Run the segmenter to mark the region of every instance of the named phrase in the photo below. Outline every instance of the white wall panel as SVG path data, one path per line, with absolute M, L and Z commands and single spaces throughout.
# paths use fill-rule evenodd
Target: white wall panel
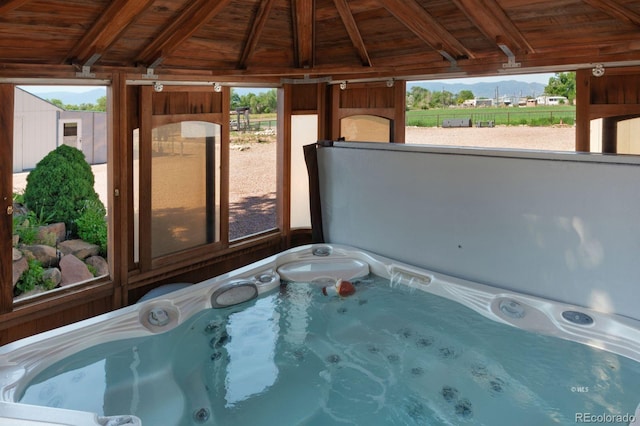
M 335 147 L 320 149 L 319 154 L 323 223 L 326 241 L 351 245 L 422 267 L 490 285 L 640 319 L 637 290 L 640 279 L 640 161 L 636 158 L 582 154 L 530 153 L 433 148 L 404 145 L 337 143 Z

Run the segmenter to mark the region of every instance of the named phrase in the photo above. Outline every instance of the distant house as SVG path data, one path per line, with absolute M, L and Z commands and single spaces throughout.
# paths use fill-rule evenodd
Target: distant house
M 538 105 L 568 105 L 568 100 L 565 96 L 547 95 L 541 95 L 543 96 L 538 96 L 536 99 Z
M 464 101 L 462 105 L 464 107 L 489 107 L 493 106 L 494 101 L 491 99 L 482 98 L 480 99 L 476 98 L 474 99 L 469 99 Z
M 81 150 L 90 164 L 98 164 L 107 162 L 107 152 L 106 113 L 87 111 L 67 111 L 47 101 L 20 88 L 15 87 L 14 124 L 13 172 L 17 173 L 33 169 L 40 160 L 48 153 L 63 144 L 72 146 Z

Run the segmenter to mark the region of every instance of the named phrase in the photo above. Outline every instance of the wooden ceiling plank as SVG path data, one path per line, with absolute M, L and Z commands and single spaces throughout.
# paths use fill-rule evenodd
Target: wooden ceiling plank
M 29 0 L 8 0 L 0 4 L 0 16 L 1 16 L 14 10 L 18 8 L 27 3 L 28 3 Z
M 248 59 L 253 55 L 259 39 L 269 15 L 274 2 L 274 0 L 268 0 L 259 2 L 259 7 L 252 24 L 250 27 L 251 31 L 247 41 L 242 52 L 238 67 L 240 69 L 246 69 Z
M 476 56 L 458 40 L 431 15 L 414 0 L 379 0 L 383 7 L 418 37 L 437 51 L 444 51 L 455 58 L 467 57 L 472 59 Z
M 102 56 L 106 51 L 119 37 L 132 22 L 152 4 L 154 0 L 114 0 L 101 15 L 91 28 L 69 53 L 66 58 L 81 65 L 86 64 L 88 60 L 96 55 Z
M 314 60 L 315 4 L 315 0 L 292 0 L 292 16 L 294 27 L 294 44 L 296 51 L 296 60 L 298 68 L 310 68 L 314 66 Z
M 370 58 L 360 32 L 346 0 L 334 0 L 334 3 L 351 40 L 358 53 L 363 66 L 371 67 L 372 65 Z
M 513 53 L 535 53 L 535 49 L 529 43 L 506 13 L 495 0 L 451 0 L 486 37 L 496 43 L 504 43 Z
M 138 55 L 138 62 L 149 66 L 153 64 L 157 66 L 162 60 L 176 50 L 180 45 L 183 42 L 193 35 L 199 28 L 208 22 L 222 10 L 231 0 L 194 0 L 181 12 L 179 16 L 175 19 L 158 34 L 154 37 L 154 41 L 148 45 Z
M 598 9 L 619 20 L 638 26 L 640 26 L 640 14 L 626 7 L 618 2 L 618 0 L 584 0 L 584 2 Z

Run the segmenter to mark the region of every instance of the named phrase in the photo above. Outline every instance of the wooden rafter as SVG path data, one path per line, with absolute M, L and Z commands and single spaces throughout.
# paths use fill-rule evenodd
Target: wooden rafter
M 414 0 L 378 0 L 381 4 L 405 26 L 413 32 L 416 36 L 436 50 L 445 52 L 452 57 L 457 59 L 462 57 L 475 58 L 475 55 L 463 45 L 431 15 Z
M 108 7 L 100 16 L 100 17 L 85 35 L 76 45 L 66 58 L 83 65 L 87 63 L 90 59 L 97 60 L 97 56 L 102 56 L 112 43 L 115 42 L 122 33 L 133 20 L 149 6 L 153 3 L 153 0 L 114 0 Z
M 298 68 L 312 68 L 314 65 L 314 58 L 315 0 L 292 0 L 292 14 L 294 30 L 294 43 L 296 51 L 296 60 Z
M 274 0 L 267 0 L 259 2 L 259 7 L 252 24 L 250 27 L 251 31 L 242 53 L 238 67 L 240 69 L 245 69 L 248 60 L 254 52 L 259 39 L 267 19 L 270 13 Z
M 358 53 L 363 66 L 371 67 L 372 65 L 370 58 L 357 25 L 346 0 L 334 0 L 335 5 L 352 42 Z
M 224 8 L 228 4 L 230 0 L 194 0 L 183 10 L 179 16 L 175 19 L 156 36 L 153 42 L 148 45 L 138 56 L 138 61 L 148 66 L 152 64 L 158 64 L 177 49 L 181 44 L 195 33 L 200 27 L 208 22 Z
M 640 27 L 640 14 L 619 3 L 619 0 L 584 0 L 584 2 L 602 11 L 619 20 L 627 22 Z
M 12 11 L 20 7 L 29 1 L 30 0 L 6 0 L 0 4 L 0 16 L 7 13 Z
M 535 53 L 535 50 L 521 33 L 505 12 L 495 0 L 451 0 L 488 39 L 498 44 L 505 44 L 513 53 Z

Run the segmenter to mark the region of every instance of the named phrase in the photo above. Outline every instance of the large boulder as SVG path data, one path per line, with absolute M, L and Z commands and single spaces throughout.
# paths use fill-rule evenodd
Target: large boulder
M 61 282 L 62 278 L 61 271 L 57 268 L 49 268 L 44 270 L 43 276 L 43 280 L 47 281 L 51 281 L 55 284 L 54 287 L 57 287 Z
M 22 247 L 22 251 L 27 254 L 27 256 L 36 260 L 44 267 L 53 267 L 58 265 L 59 254 L 55 247 L 53 247 L 46 245 L 37 244 Z
M 91 256 L 85 259 L 85 263 L 95 268 L 95 275 L 100 276 L 109 275 L 109 266 L 107 262 L 103 257 L 99 256 Z
M 98 255 L 100 249 L 98 245 L 88 243 L 82 240 L 78 239 L 68 240 L 62 242 L 58 245 L 58 249 L 65 255 L 71 254 L 81 260 L 85 259 L 90 256 L 94 256 Z
M 59 222 L 46 225 L 40 226 L 37 233 L 36 240 L 39 242 L 53 245 L 65 240 L 66 236 L 66 226 L 64 222 Z
M 61 273 L 61 279 L 60 286 L 62 287 L 95 278 L 86 265 L 82 260 L 71 254 L 69 254 L 64 256 L 60 259 L 59 266 Z
M 26 257 L 21 256 L 18 260 L 14 261 L 12 266 L 13 276 L 13 287 L 15 288 L 16 283 L 17 283 L 21 276 L 29 267 Z

